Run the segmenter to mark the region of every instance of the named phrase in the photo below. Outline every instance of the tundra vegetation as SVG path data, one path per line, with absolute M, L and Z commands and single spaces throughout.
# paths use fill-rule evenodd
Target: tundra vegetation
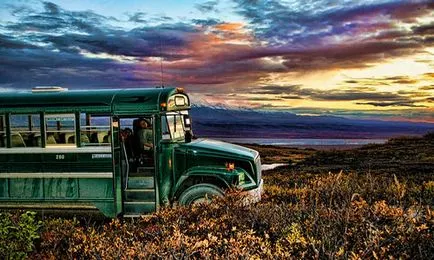
M 358 259 L 375 258 L 432 259 L 434 250 L 434 133 L 420 137 L 391 139 L 384 145 L 370 145 L 350 150 L 317 151 L 310 149 L 281 148 L 255 146 L 260 152 L 265 163 L 288 162 L 287 166 L 264 172 L 265 193 L 261 202 L 246 206 L 236 190 L 224 198 L 215 199 L 212 203 L 185 207 L 165 208 L 149 216 L 133 219 L 96 220 L 88 217 L 72 218 L 37 217 L 31 212 L 2 213 L 0 221 L 0 257 L 42 259 L 49 258 L 132 259 L 136 258 L 193 259 L 200 258 L 223 259 L 254 258 L 343 258 Z

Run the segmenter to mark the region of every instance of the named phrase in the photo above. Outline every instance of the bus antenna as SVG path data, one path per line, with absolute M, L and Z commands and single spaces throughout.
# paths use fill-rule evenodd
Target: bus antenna
M 161 77 L 160 75 L 161 79 L 160 77 L 161 83 L 161 88 L 164 88 L 164 81 L 163 64 L 163 58 L 162 45 L 162 41 L 160 33 L 159 35 L 159 39 L 160 55 L 160 71 Z

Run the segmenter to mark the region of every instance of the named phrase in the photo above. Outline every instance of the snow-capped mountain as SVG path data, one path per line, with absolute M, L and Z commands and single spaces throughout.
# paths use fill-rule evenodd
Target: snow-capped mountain
M 222 106 L 192 106 L 191 113 L 195 135 L 209 137 L 228 137 L 251 138 L 387 138 L 405 135 L 421 135 L 434 130 L 434 124 L 426 123 L 404 122 L 373 120 L 352 119 L 333 116 L 302 116 L 287 112 L 265 111 L 246 109 L 232 109 Z

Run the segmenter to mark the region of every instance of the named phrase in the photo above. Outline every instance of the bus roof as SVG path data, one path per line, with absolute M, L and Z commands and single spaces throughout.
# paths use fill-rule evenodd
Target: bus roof
M 0 93 L 0 112 L 28 112 L 30 108 L 34 111 L 42 111 L 71 112 L 71 109 L 75 111 L 132 113 L 142 111 L 156 112 L 161 110 L 160 104 L 166 102 L 171 95 L 182 92 L 175 88 L 138 88 L 134 89 L 112 89 L 90 90 L 42 91 L 36 91 L 6 92 Z

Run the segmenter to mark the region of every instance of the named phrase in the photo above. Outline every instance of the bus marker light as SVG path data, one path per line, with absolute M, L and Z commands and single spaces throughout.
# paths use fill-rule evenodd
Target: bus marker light
M 235 164 L 233 163 L 226 163 L 225 166 L 226 164 L 226 169 L 229 171 L 233 171 L 235 168 Z

